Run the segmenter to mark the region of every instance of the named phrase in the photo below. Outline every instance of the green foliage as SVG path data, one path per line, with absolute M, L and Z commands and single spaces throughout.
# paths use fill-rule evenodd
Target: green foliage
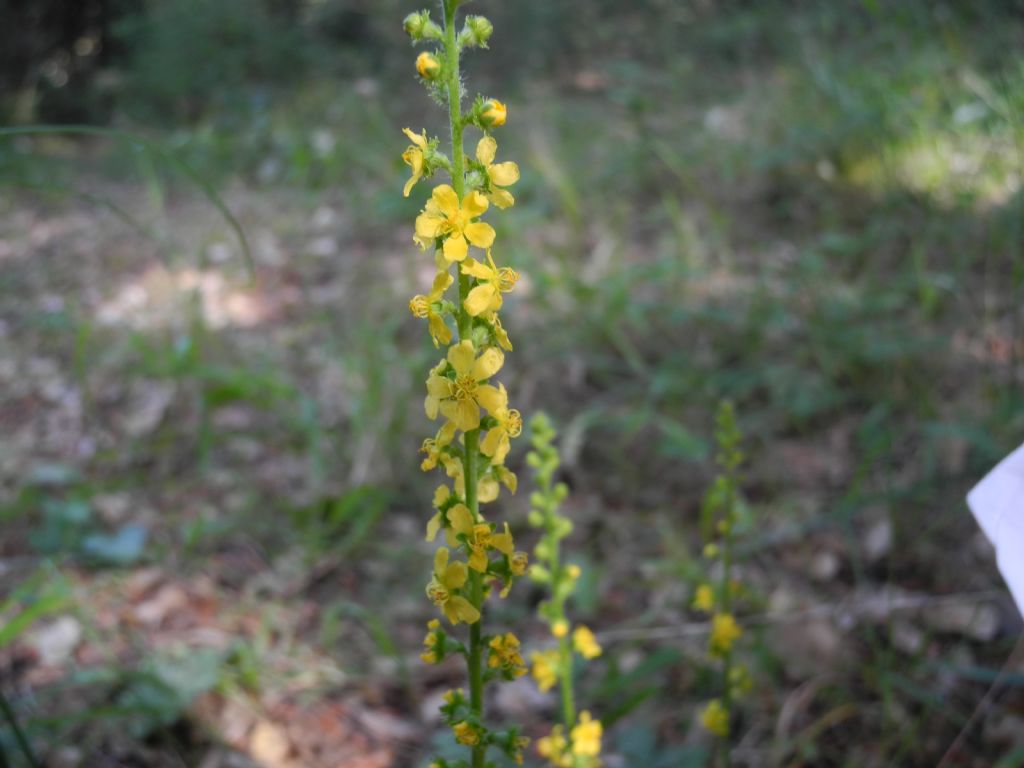
M 138 112 L 139 116 L 155 120 L 170 118 L 193 120 L 213 109 L 244 110 L 252 99 L 260 100 L 260 89 L 301 74 L 310 62 L 310 48 L 300 29 L 274 14 L 269 3 L 246 0 L 221 0 L 211 3 L 204 0 L 163 0 L 150 4 L 141 14 L 123 19 L 117 27 L 118 38 L 131 52 L 126 67 L 125 91 L 130 110 Z

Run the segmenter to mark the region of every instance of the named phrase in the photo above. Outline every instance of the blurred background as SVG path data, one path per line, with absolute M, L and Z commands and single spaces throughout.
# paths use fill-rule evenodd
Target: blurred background
M 714 691 L 691 593 L 701 576 L 699 506 L 713 472 L 712 413 L 720 397 L 735 401 L 748 440 L 741 536 L 747 658 L 755 681 L 737 729 L 737 766 L 936 766 L 1024 766 L 1024 663 L 1002 668 L 1023 627 L 963 500 L 967 489 L 1024 435 L 1024 192 L 1024 3 L 1008 0 L 478 0 L 467 8 L 494 21 L 491 50 L 466 55 L 468 87 L 510 105 L 499 152 L 522 167 L 515 209 L 494 218 L 502 258 L 525 275 L 503 315 L 515 345 L 502 376 L 520 410 L 549 412 L 561 430 L 575 557 L 585 570 L 575 614 L 593 626 L 607 650 L 580 681 L 580 699 L 605 721 L 608 766 L 703 766 L 709 752 L 694 717 Z M 241 766 L 335 768 L 426 766 L 434 745 L 448 742 L 433 711 L 463 670 L 419 663 L 431 547 L 421 540 L 436 479 L 420 475 L 418 445 L 433 429 L 422 413 L 423 380 L 437 355 L 406 302 L 428 286 L 434 266 L 410 241 L 425 185 L 403 200 L 405 127 L 445 135 L 445 116 L 417 83 L 401 19 L 420 5 L 401 0 L 2 0 L 0 29 L 0 688 L 44 766 Z M 492 713 L 542 736 L 555 704 L 525 679 L 503 687 Z M 544 641 L 527 584 L 496 615 L 531 647 Z M 528 544 L 525 439 L 509 457 L 524 490 L 499 504 Z M 0 743 L 14 766 L 21 759 L 7 718 Z M 251 274 L 242 240 L 218 206 L 235 216 L 251 250 Z M 996 677 L 1000 688 L 966 725 Z

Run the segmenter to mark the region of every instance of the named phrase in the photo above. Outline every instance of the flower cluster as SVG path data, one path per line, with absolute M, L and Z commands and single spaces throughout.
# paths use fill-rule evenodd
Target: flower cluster
M 721 578 L 717 583 L 702 583 L 696 589 L 692 603 L 694 609 L 711 615 L 711 629 L 708 641 L 708 657 L 721 673 L 721 696 L 710 701 L 700 714 L 700 722 L 705 729 L 719 739 L 720 750 L 727 758 L 734 703 L 751 688 L 749 672 L 734 659 L 734 645 L 743 634 L 733 612 L 733 604 L 741 586 L 734 576 L 733 546 L 737 517 L 738 470 L 743 460 L 740 444 L 742 437 L 738 427 L 734 407 L 728 402 L 723 402 L 717 411 L 715 436 L 718 447 L 717 461 L 720 471 L 705 499 L 703 513 L 707 541 L 704 548 L 704 559 L 720 564 Z
M 556 768 L 597 768 L 600 764 L 602 724 L 587 711 L 576 714 L 573 673 L 576 656 L 591 660 L 601 655 L 602 650 L 591 630 L 582 624 L 572 627 L 567 616 L 566 605 L 575 590 L 581 571 L 579 565 L 563 562 L 561 541 L 572 532 L 572 522 L 559 512 L 560 505 L 567 497 L 569 488 L 563 483 L 555 483 L 554 477 L 560 463 L 558 452 L 554 445 L 555 431 L 545 414 L 537 414 L 530 422 L 532 450 L 527 457 L 528 464 L 535 470 L 538 490 L 531 495 L 530 524 L 541 530 L 542 536 L 535 550 L 536 563 L 530 569 L 531 578 L 549 589 L 551 597 L 539 606 L 539 615 L 547 624 L 557 643 L 555 647 L 531 654 L 532 674 L 540 690 L 545 691 L 558 686 L 560 690 L 562 723 L 554 726 L 549 735 L 538 740 L 537 752 Z
M 482 16 L 467 16 L 460 32 L 455 30 L 456 11 L 462 0 L 443 0 L 444 23 L 435 23 L 427 10 L 408 15 L 403 26 L 414 42 L 433 46 L 416 57 L 415 71 L 436 100 L 447 107 L 451 145 L 443 152 L 441 139 L 405 128 L 410 143 L 401 157 L 412 171 L 402 193 L 408 198 L 420 182 L 446 173 L 449 182 L 434 185 L 415 221 L 413 242 L 433 255 L 434 276 L 426 293 L 414 296 L 408 303 L 413 316 L 425 320 L 430 340 L 445 353 L 426 378 L 425 414 L 438 423 L 437 431 L 421 445 L 423 471 L 441 471 L 445 479 L 434 493 L 434 511 L 425 528 L 428 542 L 443 536 L 426 589 L 427 596 L 450 625 L 469 625 L 467 641 L 450 636 L 439 619 L 430 620 L 422 660 L 433 665 L 456 653 L 467 662 L 469 693 L 451 692 L 441 712 L 456 742 L 469 748 L 472 768 L 483 768 L 489 746 L 499 749 L 520 762 L 525 741 L 516 730 L 490 730 L 484 722 L 483 685 L 492 680 L 513 680 L 527 673 L 518 638 L 511 632 L 488 635 L 482 630 L 487 600 L 498 583 L 501 598 L 528 569 L 528 554 L 516 550 L 509 526 L 487 519 L 480 506 L 495 500 L 503 488 L 514 493 L 518 479 L 504 464 L 513 440 L 524 428 L 521 413 L 510 405 L 507 390 L 495 380 L 513 346 L 498 317 L 507 296 L 515 287 L 519 274 L 500 260 L 496 231 L 486 217 L 515 205 L 511 189 L 521 176 L 516 163 L 499 158 L 498 144 L 491 132 L 507 122 L 507 107 L 496 99 L 479 96 L 463 114 L 459 57 L 466 48 L 486 48 L 494 26 Z M 464 133 L 472 127 L 481 132 L 472 157 L 464 152 Z

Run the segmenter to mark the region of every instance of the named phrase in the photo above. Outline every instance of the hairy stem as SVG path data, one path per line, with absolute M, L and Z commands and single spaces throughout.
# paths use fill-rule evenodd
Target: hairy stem
M 446 57 L 445 67 L 451 137 L 451 172 L 454 191 L 461 202 L 465 193 L 465 161 L 463 143 L 463 121 L 461 111 L 461 82 L 459 68 L 459 49 L 456 38 L 455 19 L 457 0 L 444 0 L 444 37 Z M 477 721 L 483 717 L 482 628 L 482 614 L 480 619 L 470 626 L 470 641 L 467 659 L 470 693 L 470 708 Z M 479 516 L 479 505 L 477 493 L 478 477 L 478 429 L 466 432 L 464 440 L 465 454 L 464 471 L 466 504 L 475 519 Z M 470 278 L 460 272 L 458 277 L 459 299 L 457 322 L 460 340 L 470 339 L 472 331 L 472 319 L 463 305 L 470 289 Z M 483 613 L 483 580 L 480 574 L 471 570 L 469 600 Z M 472 768 L 484 768 L 486 756 L 486 744 L 472 747 Z

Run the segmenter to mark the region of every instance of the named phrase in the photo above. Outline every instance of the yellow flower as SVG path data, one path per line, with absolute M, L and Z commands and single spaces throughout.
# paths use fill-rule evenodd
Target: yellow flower
M 488 430 L 480 444 L 480 449 L 483 454 L 491 458 L 493 464 L 503 464 L 510 449 L 510 438 L 518 437 L 521 433 L 523 421 L 519 410 L 507 408 L 507 393 L 503 385 L 499 385 L 499 400 L 496 408 L 490 412 L 497 424 Z
M 527 673 L 525 662 L 519 651 L 520 647 L 520 642 L 514 634 L 510 632 L 502 636 L 497 636 L 490 641 L 489 646 L 491 650 L 488 660 L 488 667 L 493 668 L 501 668 L 515 677 L 519 677 Z
M 465 564 L 460 562 L 449 563 L 449 550 L 441 547 L 435 554 L 434 571 L 431 580 L 426 589 L 427 594 L 434 604 L 441 608 L 444 614 L 452 624 L 457 624 L 461 621 L 472 624 L 479 620 L 480 612 L 465 598 L 454 594 L 454 590 L 460 589 L 468 580 L 468 571 Z
M 550 735 L 539 739 L 537 745 L 537 750 L 540 755 L 545 758 L 554 766 L 558 768 L 571 768 L 573 762 L 572 757 L 567 750 L 568 744 L 561 725 L 557 725 L 552 728 Z
M 442 250 L 445 261 L 449 264 L 462 261 L 467 257 L 469 244 L 485 249 L 491 247 L 495 238 L 495 231 L 488 223 L 471 221 L 484 213 L 488 207 L 487 199 L 478 191 L 470 191 L 460 203 L 458 196 L 452 187 L 445 184 L 435 188 L 423 211 L 416 219 L 414 240 L 423 248 L 439 237 L 445 237 Z
M 444 516 L 439 508 L 445 503 L 451 495 L 451 491 L 445 484 L 437 488 L 434 495 L 433 506 L 438 510 L 432 518 L 427 522 L 426 539 L 428 542 L 432 542 L 444 523 Z M 449 527 L 444 528 L 447 545 L 454 548 L 458 543 L 455 537 L 454 531 Z
M 515 184 L 520 179 L 520 172 L 518 166 L 515 162 L 509 161 L 495 164 L 497 145 L 496 141 L 490 136 L 484 136 L 478 143 L 476 150 L 476 159 L 483 167 L 489 182 L 490 192 L 487 196 L 489 200 L 502 210 L 514 205 L 514 198 L 508 191 L 502 188 Z
M 499 371 L 504 361 L 504 354 L 498 349 L 493 347 L 486 349 L 477 358 L 471 340 L 464 340 L 448 349 L 447 360 L 456 373 L 454 379 L 440 375 L 441 366 L 435 367 L 427 381 L 428 394 L 424 404 L 427 417 L 435 420 L 439 411 L 464 432 L 478 428 L 480 423 L 480 406 L 493 413 L 501 405 L 500 392 L 496 387 L 482 383 Z
M 461 265 L 462 273 L 473 277 L 478 281 L 476 286 L 471 289 L 464 302 L 465 309 L 472 317 L 481 316 L 493 313 L 500 309 L 503 302 L 502 293 L 510 292 L 519 278 L 518 273 L 507 267 L 498 268 L 492 258 L 490 248 L 487 252 L 488 265 L 471 259 Z
M 529 563 L 529 556 L 527 552 L 521 551 L 515 551 L 510 559 L 510 566 L 512 575 L 516 577 L 521 577 L 525 575 L 527 571 Z
M 557 638 L 565 637 L 569 631 L 569 623 L 564 619 L 557 619 L 551 626 L 552 634 Z
M 454 424 L 450 422 L 446 422 L 438 432 L 435 438 L 428 438 L 424 440 L 419 451 L 426 454 L 426 457 L 421 464 L 422 471 L 429 471 L 435 468 L 438 462 L 444 454 L 443 449 L 449 445 L 454 437 L 456 428 Z
M 507 351 L 512 351 L 513 348 L 509 337 L 507 333 L 504 329 L 497 314 L 492 313 L 484 318 L 491 323 L 494 337 L 494 339 L 501 348 Z
M 472 514 L 468 507 L 463 504 L 457 504 L 448 511 L 448 518 L 455 533 L 465 536 L 467 545 L 470 551 L 469 567 L 480 572 L 486 572 L 488 563 L 487 549 L 496 549 L 507 555 L 511 555 L 513 551 L 513 541 L 506 522 L 504 533 L 500 534 L 495 534 L 487 523 L 475 522 Z
M 435 309 L 436 304 L 441 301 L 444 293 L 454 281 L 454 277 L 446 271 L 440 271 L 435 278 L 430 292 L 427 296 L 417 295 L 410 300 L 410 310 L 414 316 L 428 319 L 428 328 L 435 347 L 439 347 L 439 343 L 448 345 L 452 338 L 452 332 L 445 322 L 443 315 Z
M 697 588 L 693 602 L 693 607 L 697 610 L 704 612 L 709 613 L 713 610 L 715 601 L 713 589 L 707 584 L 702 584 Z
M 457 742 L 464 745 L 473 746 L 479 743 L 480 739 L 480 735 L 476 728 L 465 720 L 453 726 L 453 731 Z
M 506 105 L 496 99 L 489 99 L 482 105 L 480 116 L 485 126 L 490 127 L 500 127 L 506 123 L 507 115 L 507 109 Z
M 713 559 L 718 556 L 719 552 L 719 548 L 717 544 L 713 543 L 708 543 L 703 550 L 703 554 L 705 558 L 709 559 Z
M 579 578 L 581 574 L 581 568 L 576 564 L 571 564 L 567 566 L 566 571 L 569 577 L 574 580 Z
M 585 659 L 592 659 L 601 655 L 602 649 L 591 630 L 585 626 L 578 626 L 573 633 L 573 643 L 575 650 L 581 654 Z
M 716 614 L 712 620 L 712 629 L 709 643 L 710 653 L 714 656 L 723 656 L 730 651 L 735 641 L 742 635 L 742 631 L 734 618 L 731 614 Z
M 539 689 L 543 692 L 553 687 L 558 681 L 558 671 L 559 655 L 557 649 L 531 653 L 532 675 L 536 681 Z
M 700 714 L 700 724 L 709 732 L 719 737 L 724 737 L 728 735 L 729 731 L 729 715 L 719 699 L 713 699 Z
M 588 711 L 583 711 L 579 717 L 578 724 L 571 730 L 572 750 L 574 755 L 585 757 L 597 757 L 600 753 L 603 728 L 599 720 L 593 720 Z
M 437 77 L 441 69 L 441 63 L 434 54 L 427 52 L 421 52 L 416 59 L 416 67 L 417 71 L 421 77 L 427 80 L 431 80 Z
M 428 142 L 425 130 L 420 134 L 415 134 L 408 128 L 404 128 L 404 132 L 413 143 L 405 151 L 402 156 L 403 161 L 412 168 L 412 175 L 405 185 L 403 191 L 403 196 L 408 197 L 413 187 L 423 176 L 425 161 L 424 151 L 428 148 Z

